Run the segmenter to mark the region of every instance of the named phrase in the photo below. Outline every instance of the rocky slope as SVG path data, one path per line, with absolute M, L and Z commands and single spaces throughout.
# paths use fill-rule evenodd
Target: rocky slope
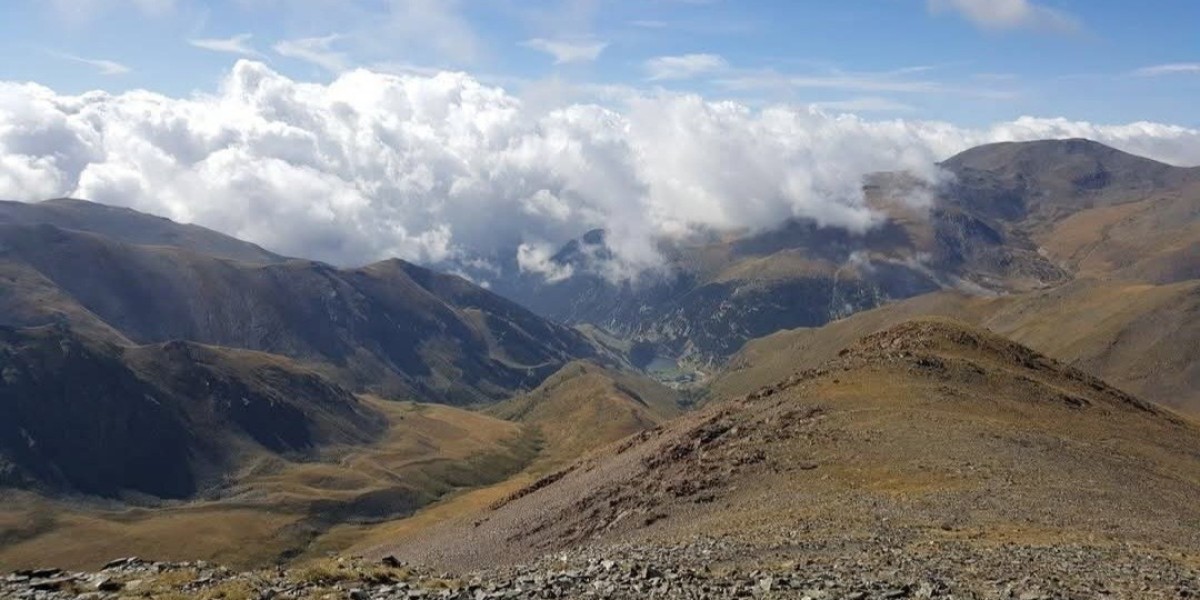
M 748 548 L 729 557 L 738 568 L 756 568 L 765 560 L 808 560 L 829 565 L 858 561 L 854 570 L 899 572 L 945 569 L 977 594 L 1023 557 L 1047 557 L 1047 578 L 1073 569 L 1106 575 L 1103 583 L 1119 597 L 1147 586 L 1138 568 L 1122 572 L 1111 564 L 1138 564 L 1141 552 L 1173 574 L 1154 582 L 1150 596 L 1171 597 L 1193 572 L 1200 540 L 1194 498 L 1200 491 L 1200 430 L 1195 423 L 1109 387 L 1096 379 L 993 334 L 948 321 L 918 319 L 861 339 L 823 366 L 652 430 L 555 474 L 458 525 L 448 525 L 419 541 L 388 548 L 404 558 L 445 566 L 478 567 L 518 562 L 565 549 L 628 543 L 661 547 L 711 536 Z M 951 558 L 973 556 L 971 570 Z
M 1098 557 L 1075 545 L 1031 549 L 992 548 L 974 551 L 961 544 L 937 549 L 939 554 L 931 555 L 929 549 L 879 547 L 875 554 L 891 556 L 887 566 L 879 569 L 877 557 L 849 557 L 834 564 L 781 559 L 795 549 L 784 543 L 766 551 L 722 540 L 702 539 L 684 544 L 652 547 L 624 545 L 564 554 L 542 562 L 508 570 L 450 574 L 413 567 L 390 556 L 374 562 L 350 558 L 323 561 L 296 568 L 238 572 L 205 561 L 165 563 L 129 558 L 114 560 L 99 571 L 83 572 L 49 568 L 22 570 L 0 579 L 0 594 L 17 598 L 105 600 L 124 597 L 203 598 L 329 598 L 407 600 L 442 598 L 449 600 L 517 600 L 555 598 L 670 599 L 748 598 L 949 599 L 1019 598 L 1023 599 L 1133 597 L 1155 599 L 1196 597 L 1196 571 L 1150 555 L 1114 552 Z M 732 559 L 745 558 L 750 552 L 761 559 L 761 566 L 749 570 L 728 566 Z M 1099 557 L 1105 559 L 1102 570 L 1083 570 Z M 1139 581 L 1133 588 L 1121 585 L 1127 581 Z

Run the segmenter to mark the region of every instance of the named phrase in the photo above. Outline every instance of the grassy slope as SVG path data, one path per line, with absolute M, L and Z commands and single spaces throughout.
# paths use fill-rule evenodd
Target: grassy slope
M 573 460 L 594 449 L 660 424 L 681 413 L 676 392 L 644 377 L 610 371 L 586 362 L 575 362 L 566 366 L 536 389 L 490 408 L 488 413 L 507 420 L 533 425 L 542 436 L 545 446 L 541 455 L 542 467 L 548 469 Z
M 748 398 L 711 406 L 586 460 L 560 478 L 458 524 L 449 523 L 415 542 L 387 549 L 415 559 L 455 566 L 476 566 L 508 562 L 590 541 L 653 538 L 668 541 L 697 534 L 734 536 L 760 543 L 789 543 L 818 552 L 878 547 L 878 539 L 904 539 L 915 548 L 950 542 L 971 544 L 1063 542 L 1146 548 L 1165 555 L 1197 558 L 1200 481 L 1200 426 L 1124 394 L 1087 375 L 993 335 L 954 323 L 927 320 L 905 324 L 866 339 L 821 369 L 764 389 Z
M 751 342 L 730 362 L 730 368 L 713 382 L 710 397 L 732 397 L 752 391 L 766 382 L 777 380 L 826 360 L 857 338 L 920 315 L 945 315 L 980 325 L 1085 370 L 1131 392 L 1164 405 L 1194 413 L 1200 411 L 1200 323 L 1200 280 L 1160 286 L 1084 279 L 1054 289 L 998 298 L 984 298 L 949 292 L 931 294 L 860 313 L 820 328 L 788 330 Z
M 213 559 L 236 566 L 258 565 L 300 552 L 332 526 L 327 519 L 373 521 L 405 514 L 462 488 L 491 484 L 521 469 L 534 454 L 533 441 L 515 424 L 451 407 L 365 400 L 387 416 L 391 427 L 383 439 L 368 446 L 331 451 L 322 461 L 291 462 L 273 457 L 248 466 L 216 500 L 183 503 L 159 509 L 110 509 L 13 493 L 0 506 L 0 528 L 6 543 L 0 549 L 0 568 L 6 569 L 49 564 L 67 567 L 94 567 L 113 557 L 132 554 L 167 559 Z
M 582 456 L 632 435 L 658 426 L 681 413 L 675 392 L 644 377 L 610 370 L 582 361 L 569 364 L 534 390 L 488 409 L 488 414 L 521 423 L 538 442 L 539 452 L 523 471 L 501 482 L 454 495 L 407 518 L 376 526 L 365 527 L 350 525 L 335 528 L 314 550 L 349 545 L 353 552 L 368 552 L 403 539 L 417 539 L 436 525 L 478 512 Z
M 469 514 L 501 500 L 550 471 L 594 449 L 658 425 L 680 413 L 674 391 L 638 376 L 609 371 L 587 362 L 569 364 L 535 391 L 497 406 L 485 414 L 445 406 L 390 402 L 364 397 L 364 403 L 388 417 L 389 429 L 381 439 L 371 445 L 328 449 L 319 460 L 300 462 L 264 455 L 248 462 L 213 499 L 181 503 L 162 508 L 126 509 L 50 500 L 29 494 L 11 493 L 0 513 L 0 568 L 14 568 L 47 564 L 89 568 L 116 556 L 131 554 L 166 559 L 210 559 L 237 566 L 255 566 L 280 559 L 309 559 L 333 551 L 364 551 L 393 540 L 421 534 L 435 524 Z M 247 370 L 270 357 L 248 353 Z

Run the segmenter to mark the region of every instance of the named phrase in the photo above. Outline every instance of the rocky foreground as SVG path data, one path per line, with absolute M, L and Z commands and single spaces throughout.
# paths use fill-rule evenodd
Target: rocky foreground
M 995 599 L 1200 598 L 1200 571 L 1178 560 L 1124 547 L 1104 548 L 1064 545 L 1038 547 L 999 545 L 984 549 L 963 544 L 928 548 L 878 547 L 833 557 L 826 548 L 806 548 L 803 542 L 752 547 L 725 540 L 699 539 L 685 544 L 662 547 L 624 545 L 592 549 L 547 557 L 533 565 L 461 575 L 419 570 L 389 556 L 376 562 L 357 558 L 331 558 L 296 567 L 237 572 L 201 561 L 174 563 L 127 558 L 113 561 L 97 572 L 86 573 L 47 569 L 18 571 L 0 579 L 0 597 L 33 600 L 118 600 L 144 598 L 223 600 L 378 599 L 458 599 L 467 600 L 579 598 L 806 598 L 811 600 L 928 598 Z

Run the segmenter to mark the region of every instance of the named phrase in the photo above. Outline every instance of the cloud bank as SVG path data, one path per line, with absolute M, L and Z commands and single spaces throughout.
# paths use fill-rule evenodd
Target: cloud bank
M 656 264 L 655 238 L 704 229 L 768 228 L 791 216 L 812 218 L 826 225 L 861 230 L 873 222 L 859 191 L 862 176 L 872 171 L 906 169 L 932 178 L 937 161 L 982 142 L 1082 136 L 1175 164 L 1200 164 L 1200 131 L 1161 124 L 1098 125 L 1061 119 L 1024 118 L 979 130 L 915 120 L 872 120 L 813 107 L 780 106 L 760 108 L 662 92 L 635 94 L 616 105 L 571 104 L 552 110 L 528 108 L 517 96 L 459 73 L 398 76 L 362 70 L 345 71 L 327 85 L 295 81 L 251 60 L 237 62 L 216 93 L 177 99 L 143 91 L 112 95 L 98 91 L 71 97 L 35 84 L 0 83 L 0 197 L 30 201 L 66 195 L 124 206 L 216 229 L 284 253 L 352 266 L 391 256 L 427 263 L 484 265 L 483 261 L 508 261 L 534 270 L 547 268 L 547 251 L 589 229 L 604 228 L 620 261 L 632 270 Z

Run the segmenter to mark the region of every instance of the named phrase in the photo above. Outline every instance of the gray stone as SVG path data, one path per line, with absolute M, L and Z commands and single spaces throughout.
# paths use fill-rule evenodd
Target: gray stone
M 116 559 L 105 564 L 103 570 L 115 569 L 134 565 L 141 562 L 139 558 L 135 557 L 126 557 L 122 558 Z
M 29 584 L 30 589 L 42 591 L 57 591 L 67 586 L 76 580 L 71 577 L 60 577 L 56 578 L 38 579 L 33 581 Z
M 92 578 L 89 583 L 94 590 L 102 592 L 113 592 L 118 591 L 123 587 L 122 583 L 110 576 L 105 574 L 100 574 Z

